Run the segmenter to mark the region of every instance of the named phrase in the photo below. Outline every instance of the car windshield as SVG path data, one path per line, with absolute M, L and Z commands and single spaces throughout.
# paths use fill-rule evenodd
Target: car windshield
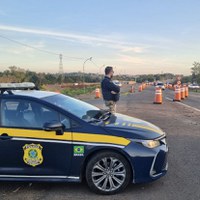
M 157 83 L 157 85 L 165 85 L 162 83 Z
M 42 99 L 57 106 L 69 112 L 82 119 L 86 121 L 90 121 L 92 119 L 97 117 L 97 116 L 101 111 L 100 109 L 94 106 L 79 100 L 71 97 L 60 94 L 57 95 L 49 96 Z

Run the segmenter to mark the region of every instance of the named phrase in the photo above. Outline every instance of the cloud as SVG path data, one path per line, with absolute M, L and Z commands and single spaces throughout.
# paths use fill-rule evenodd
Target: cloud
M 138 64 L 145 64 L 145 60 L 141 58 L 132 56 L 123 55 L 119 55 L 118 61 L 121 62 L 127 63 Z
M 128 52 L 141 53 L 144 51 L 144 48 L 140 47 L 124 47 L 123 49 L 122 47 L 122 52 Z
M 115 39 L 112 39 L 112 35 L 108 36 L 98 35 L 93 35 L 93 36 L 77 34 L 72 33 L 60 32 L 45 30 L 38 29 L 34 29 L 19 27 L 14 26 L 0 25 L 0 30 L 7 31 L 11 31 L 16 32 L 33 34 L 53 37 L 55 39 L 66 40 L 76 42 L 85 43 L 90 45 L 99 46 L 116 49 L 123 52 L 127 52 L 142 53 L 144 49 L 143 47 L 137 46 L 126 41 L 121 41 L 120 38 L 118 40 L 115 36 Z
M 0 25 L 0 28 L 1 30 L 12 31 L 26 33 L 37 34 L 41 35 L 54 36 L 60 37 L 69 38 L 81 41 L 93 41 L 108 42 L 112 42 L 112 41 L 102 38 L 101 38 L 97 36 L 93 37 L 94 36 L 87 36 L 76 34 L 67 33 L 59 32 L 49 31 L 45 30 L 33 29 L 24 28 L 20 27 L 8 26 L 4 25 Z

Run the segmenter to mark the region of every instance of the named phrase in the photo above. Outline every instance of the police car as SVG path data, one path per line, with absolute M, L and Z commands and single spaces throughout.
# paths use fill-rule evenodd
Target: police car
M 79 100 L 57 93 L 36 90 L 34 83 L 0 83 L 0 166 L 0 181 L 47 181 L 80 182 L 85 178 L 88 185 L 94 192 L 102 194 L 113 194 L 123 190 L 130 182 L 135 183 L 141 183 L 153 181 L 165 175 L 167 171 L 167 156 L 168 148 L 166 142 L 166 134 L 159 128 L 152 124 L 145 121 L 117 113 L 115 115 Z

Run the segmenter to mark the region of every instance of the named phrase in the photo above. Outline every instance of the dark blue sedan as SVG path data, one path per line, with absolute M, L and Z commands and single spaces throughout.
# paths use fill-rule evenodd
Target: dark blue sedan
M 0 84 L 0 159 L 0 180 L 11 181 L 47 181 L 80 182 L 86 178 L 88 185 L 94 192 L 104 194 L 113 194 L 122 191 L 130 182 L 135 183 L 141 183 L 153 181 L 161 177 L 166 174 L 168 165 L 167 160 L 167 156 L 168 148 L 166 142 L 166 134 L 159 128 L 152 124 L 142 120 L 120 114 L 113 114 L 81 101 L 61 94 L 50 92 L 35 90 L 33 84 L 29 83 L 23 83 L 19 84 Z

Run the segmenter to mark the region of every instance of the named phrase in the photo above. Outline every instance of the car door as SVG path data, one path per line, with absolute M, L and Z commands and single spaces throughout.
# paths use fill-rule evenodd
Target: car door
M 18 176 L 34 176 L 43 177 L 48 176 L 61 178 L 69 175 L 70 164 L 71 162 L 72 149 L 71 142 L 72 136 L 70 128 L 70 122 L 68 118 L 55 110 L 36 102 L 32 100 L 5 98 L 1 100 L 1 115 L 0 138 L 0 176 L 8 175 L 12 177 L 13 175 Z M 57 135 L 55 131 L 45 131 L 43 128 L 43 124 L 53 122 L 62 122 L 65 126 L 64 134 Z

